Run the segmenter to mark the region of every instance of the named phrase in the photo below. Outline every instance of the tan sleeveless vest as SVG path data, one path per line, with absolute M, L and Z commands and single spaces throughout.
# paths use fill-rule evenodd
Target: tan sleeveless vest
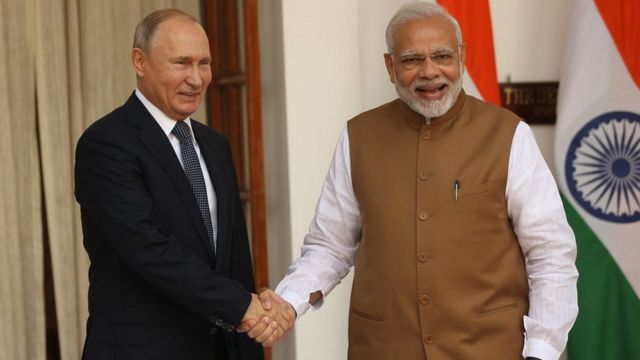
M 391 359 L 413 360 L 468 359 L 521 359 L 524 338 L 523 316 L 528 310 L 528 287 L 522 254 L 508 217 L 505 195 L 510 147 L 519 120 L 514 114 L 465 95 L 462 91 L 453 109 L 427 126 L 423 117 L 398 100 L 361 114 L 348 122 L 353 187 L 362 213 L 362 232 L 356 260 L 349 318 L 349 360 Z

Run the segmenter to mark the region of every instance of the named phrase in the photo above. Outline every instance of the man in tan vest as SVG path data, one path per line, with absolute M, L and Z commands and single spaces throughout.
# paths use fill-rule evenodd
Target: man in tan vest
M 462 89 L 465 48 L 457 21 L 436 4 L 416 2 L 401 6 L 386 28 L 388 51 L 384 56 L 387 72 L 400 98 L 352 118 L 342 133 L 317 206 L 315 217 L 298 258 L 276 290 L 302 315 L 310 307 L 320 307 L 323 299 L 354 266 L 355 270 L 349 315 L 349 359 L 434 359 L 558 359 L 577 314 L 575 240 L 564 213 L 555 182 L 538 149 L 530 128 L 512 113 L 466 95 Z

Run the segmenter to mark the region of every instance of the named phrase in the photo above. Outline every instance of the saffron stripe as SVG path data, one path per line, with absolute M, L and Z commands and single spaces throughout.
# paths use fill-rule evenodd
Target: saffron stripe
M 602 18 L 613 39 L 622 58 L 637 87 L 640 88 L 640 1 L 636 0 L 595 0 L 595 3 Z
M 463 34 L 463 40 L 466 44 L 466 67 L 477 88 L 484 100 L 499 106 L 501 104 L 498 85 L 494 51 L 492 27 L 489 4 L 488 0 L 476 0 L 472 1 L 456 0 L 438 0 L 438 3 L 444 7 L 457 19 Z

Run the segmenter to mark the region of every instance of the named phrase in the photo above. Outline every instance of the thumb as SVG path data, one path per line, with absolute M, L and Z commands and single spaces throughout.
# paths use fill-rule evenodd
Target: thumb
M 271 310 L 272 306 L 271 297 L 270 293 L 268 291 L 264 291 L 259 295 L 263 308 L 268 311 Z

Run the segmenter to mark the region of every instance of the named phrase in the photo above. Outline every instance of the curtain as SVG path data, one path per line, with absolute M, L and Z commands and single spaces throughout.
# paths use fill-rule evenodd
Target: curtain
M 41 204 L 42 200 L 38 137 L 36 125 L 34 62 L 32 20 L 29 15 L 33 10 L 33 1 L 3 1 L 0 5 L 0 110 L 0 163 L 2 167 L 0 178 L 0 193 L 2 204 L 0 208 L 0 313 L 2 317 L 0 324 L 0 359 L 43 359 L 45 344 L 45 323 L 43 281 L 43 234 Z
M 60 359 L 80 359 L 84 339 L 87 314 L 88 259 L 83 248 L 79 209 L 73 195 L 73 171 L 75 144 L 83 130 L 94 121 L 122 104 L 135 88 L 135 74 L 129 61 L 135 26 L 147 13 L 160 8 L 177 7 L 199 18 L 201 5 L 199 0 L 118 0 L 108 1 L 86 0 L 1 0 L 0 8 L 0 109 L 0 160 L 3 168 L 0 177 L 0 295 L 0 359 L 46 359 L 43 246 L 46 235 L 50 246 Z M 206 121 L 202 106 L 193 118 Z

